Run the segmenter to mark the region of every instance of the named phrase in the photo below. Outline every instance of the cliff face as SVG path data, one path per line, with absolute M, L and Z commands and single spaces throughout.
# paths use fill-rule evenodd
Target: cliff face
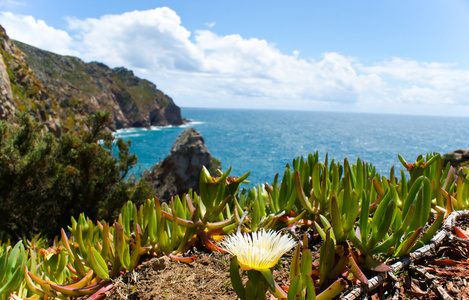
M 8 70 L 2 58 L 0 61 L 0 119 L 7 119 L 11 117 L 15 110 L 13 96 L 9 77 Z
M 4 29 L 0 25 L 0 51 L 2 58 L 0 61 L 0 119 L 4 119 L 11 120 L 16 110 L 27 112 L 38 121 L 46 123 L 50 131 L 60 135 L 61 131 L 60 120 L 56 102 L 53 96 L 50 95 L 46 88 L 36 77 L 24 59 L 24 55 L 8 37 Z
M 96 62 L 86 63 L 75 57 L 63 56 L 39 49 L 17 41 L 12 42 L 0 25 L 0 43 L 3 59 L 0 63 L 0 119 L 8 119 L 16 110 L 27 111 L 40 121 L 48 123 L 48 128 L 53 127 L 58 131 L 63 127 L 72 128 L 80 125 L 80 120 L 99 110 L 107 110 L 111 112 L 114 122 L 111 130 L 130 127 L 143 127 L 169 125 L 180 125 L 184 122 L 181 117 L 180 110 L 174 103 L 172 99 L 156 88 L 153 83 L 134 76 L 133 72 L 123 68 L 111 69 L 101 63 Z

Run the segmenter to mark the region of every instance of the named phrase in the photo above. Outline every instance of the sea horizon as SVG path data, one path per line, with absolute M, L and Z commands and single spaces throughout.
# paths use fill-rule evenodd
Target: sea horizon
M 288 112 L 308 112 L 317 113 L 352 114 L 377 115 L 392 116 L 426 117 L 451 118 L 469 119 L 469 116 L 447 115 L 435 114 L 421 113 L 417 113 L 413 111 L 404 112 L 398 113 L 393 112 L 355 111 L 326 110 L 306 110 L 296 109 L 274 108 L 259 108 L 237 107 L 196 107 L 184 106 L 180 108 L 181 112 L 186 109 L 191 110 L 214 110 L 255 111 L 268 111 L 277 112 L 281 111 Z M 169 125 L 172 126 L 182 126 L 180 125 Z
M 327 152 L 329 158 L 342 163 L 345 157 L 353 164 L 357 158 L 374 165 L 381 175 L 388 176 L 392 165 L 397 173 L 402 168 L 397 155 L 401 154 L 409 163 L 414 162 L 418 155 L 437 152 L 442 155 L 460 149 L 469 149 L 465 129 L 469 124 L 469 118 L 440 116 L 383 114 L 360 112 L 346 112 L 277 110 L 230 108 L 193 108 L 181 107 L 182 117 L 191 121 L 180 126 L 152 127 L 148 129 L 136 128 L 119 130 L 113 135 L 132 140 L 131 152 L 136 153 L 139 159 L 139 166 L 132 171 L 137 175 L 162 160 L 168 155 L 177 136 L 187 127 L 193 127 L 203 135 L 206 145 L 212 156 L 221 161 L 223 171 L 232 166 L 232 176 L 240 176 L 247 172 L 251 172 L 249 179 L 254 184 L 267 182 L 271 183 L 276 173 L 282 175 L 287 163 L 291 163 L 297 157 L 318 151 L 320 160 L 324 161 Z

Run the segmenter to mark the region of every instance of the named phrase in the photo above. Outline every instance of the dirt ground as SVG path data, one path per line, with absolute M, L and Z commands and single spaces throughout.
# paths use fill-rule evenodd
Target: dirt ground
M 153 258 L 147 258 L 135 271 L 124 274 L 114 281 L 114 287 L 105 299 L 181 299 L 185 300 L 194 299 L 238 299 L 231 286 L 229 274 L 230 255 L 219 253 L 210 253 L 202 248 L 189 255 L 197 255 L 197 260 L 189 264 L 175 261 L 167 257 Z M 469 299 L 469 244 L 460 242 L 446 242 L 431 256 L 416 262 L 397 274 L 397 282 L 391 278 L 383 285 L 368 293 L 368 299 Z M 274 278 L 282 286 L 290 286 L 289 267 L 293 251 L 289 251 L 280 261 L 274 272 Z M 319 257 L 320 239 L 312 240 L 309 246 L 313 253 L 313 266 L 316 265 Z M 342 299 L 354 285 L 348 280 L 349 284 L 344 292 L 336 299 Z M 368 278 L 373 277 L 372 273 L 366 273 Z M 265 298 L 269 299 L 270 295 Z

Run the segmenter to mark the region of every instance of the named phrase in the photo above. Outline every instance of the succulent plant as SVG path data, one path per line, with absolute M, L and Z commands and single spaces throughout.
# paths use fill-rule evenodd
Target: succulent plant
M 69 236 L 63 228 L 60 236 L 49 243 L 38 236 L 29 241 L 19 242 L 13 246 L 8 241 L 0 244 L 0 300 L 5 299 L 11 294 L 17 299 L 34 296 L 61 299 L 101 293 L 112 286 L 112 279 L 121 273 L 135 269 L 143 255 L 158 256 L 164 255 L 190 263 L 196 257 L 184 257 L 190 247 L 199 244 L 211 251 L 229 252 L 233 255 L 230 270 L 232 284 L 240 299 L 264 299 L 266 291 L 270 290 L 277 298 L 300 299 L 326 299 L 336 296 L 345 286 L 345 279 L 338 279 L 340 274 L 346 274 L 364 284 L 369 282 L 362 269 L 385 272 L 391 269 L 382 262 L 387 258 L 404 256 L 429 242 L 450 212 L 467 208 L 469 204 L 469 179 L 453 172 L 452 166 L 444 166 L 439 154 L 420 155 L 412 165 L 399 156 L 404 168 L 397 178 L 393 167 L 388 178 L 377 174 L 374 167 L 358 159 L 355 164 L 350 164 L 346 158 L 342 164 L 328 161 L 327 155 L 323 164 L 316 153 L 295 159 L 291 165 L 287 165 L 281 183 L 277 173 L 272 184 L 258 185 L 248 189 L 240 189 L 241 183 L 246 182 L 249 172 L 240 177 L 229 177 L 232 168 L 220 173 L 218 178 L 211 177 L 205 168 L 200 173 L 200 195 L 190 191 L 185 195 L 176 196 L 168 203 L 160 203 L 157 198 L 149 199 L 139 207 L 129 201 L 122 208 L 117 220 L 112 224 L 102 221 L 93 221 L 82 214 L 77 219 L 71 218 L 71 224 L 68 228 Z M 276 284 L 272 276 L 272 268 L 283 254 L 294 246 L 293 240 L 276 232 L 288 226 L 299 226 L 317 231 L 322 239 L 318 269 L 312 269 L 311 252 L 307 247 L 306 234 L 296 250 L 290 267 L 291 284 L 287 293 Z M 247 272 L 248 282 L 243 286 L 238 267 Z M 221 246 L 213 241 L 219 236 L 223 240 Z

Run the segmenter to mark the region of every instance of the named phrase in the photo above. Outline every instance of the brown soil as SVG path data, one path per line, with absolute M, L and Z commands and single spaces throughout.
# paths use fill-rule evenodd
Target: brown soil
M 230 254 L 215 253 L 198 253 L 195 261 L 189 264 L 173 260 L 167 257 L 152 258 L 142 263 L 137 270 L 121 275 L 118 279 L 114 281 L 114 288 L 106 299 L 175 299 L 220 299 L 218 300 L 238 299 L 231 285 L 229 273 L 230 261 Z M 278 268 L 274 270 L 274 278 L 280 285 L 289 286 L 289 259 L 284 258 L 279 263 Z M 287 253 L 286 258 L 290 257 Z
M 219 299 L 238 299 L 231 286 L 229 274 L 230 258 L 229 254 L 213 253 L 207 253 L 202 250 L 195 250 L 198 259 L 189 264 L 175 261 L 165 257 L 147 259 L 135 271 L 124 274 L 114 281 L 114 287 L 106 299 Z M 439 247 L 437 253 L 413 264 L 397 275 L 397 282 L 390 278 L 385 284 L 368 294 L 368 299 L 469 299 L 469 264 L 469 245 L 459 242 L 447 242 Z M 293 250 L 282 258 L 274 272 L 274 279 L 282 286 L 289 286 L 289 268 Z M 313 253 L 313 266 L 318 262 L 320 241 L 315 240 L 309 246 Z M 347 293 L 345 292 L 336 298 L 340 299 Z M 366 274 L 369 279 L 374 274 Z M 349 290 L 353 284 L 349 282 Z M 270 299 L 270 295 L 266 295 L 266 299 Z
M 230 261 L 230 256 L 217 253 L 207 254 L 202 252 L 196 261 L 188 264 L 172 260 L 167 257 L 153 258 L 142 263 L 136 271 L 127 273 L 118 278 L 114 283 L 115 287 L 112 293 L 107 299 L 222 299 L 235 299 L 236 295 L 231 287 L 229 274 L 227 271 Z

